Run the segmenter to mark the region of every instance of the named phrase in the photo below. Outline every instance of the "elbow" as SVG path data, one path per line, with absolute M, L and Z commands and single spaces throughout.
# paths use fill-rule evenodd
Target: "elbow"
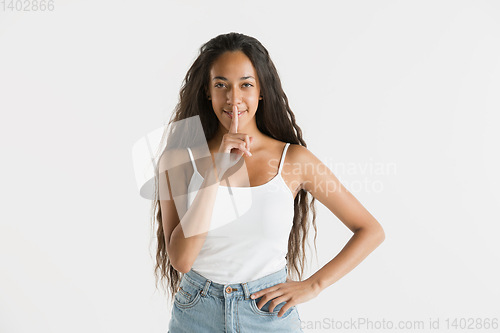
M 364 234 L 366 234 L 372 239 L 380 244 L 381 243 L 385 240 L 385 232 L 381 225 L 377 223 L 377 225 L 374 225 L 361 227 L 353 231 L 355 233 L 360 232 Z
M 360 232 L 365 233 L 369 237 L 372 242 L 377 244 L 377 246 L 381 244 L 385 239 L 385 233 L 383 228 L 379 225 L 377 226 L 370 227 L 364 228 L 360 228 L 355 231 L 355 233 L 359 231 Z
M 379 243 L 380 244 L 384 242 L 385 238 L 385 233 L 382 227 L 380 227 L 378 231 L 375 234 Z
M 172 260 L 172 258 L 171 257 L 170 262 L 173 268 L 179 272 L 184 274 L 188 272 L 190 269 L 191 268 L 187 266 L 189 265 L 182 264 L 182 262 L 179 263 L 179 262 Z
M 173 267 L 175 269 L 179 272 L 184 274 L 190 271 L 192 265 L 188 264 L 186 260 L 184 260 L 181 258 L 177 258 L 174 260 L 175 259 L 171 257 L 170 260 Z
M 192 265 L 187 264 L 187 260 L 183 259 L 178 256 L 173 256 L 173 251 L 169 250 L 169 246 L 167 244 L 167 255 L 171 264 L 173 268 L 179 272 L 184 274 L 190 271 Z
M 175 269 L 181 273 L 185 274 L 191 270 L 191 267 L 187 265 L 172 265 Z
M 384 242 L 385 238 L 386 238 L 384 229 L 383 228 L 378 221 L 375 220 L 376 223 L 375 223 L 368 228 L 370 234 L 371 234 L 373 238 L 378 244 L 379 245 Z

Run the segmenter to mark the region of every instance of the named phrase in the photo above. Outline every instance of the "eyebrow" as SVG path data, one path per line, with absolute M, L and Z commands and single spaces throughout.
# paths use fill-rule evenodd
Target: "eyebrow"
M 224 77 L 220 76 L 217 76 L 212 79 L 214 80 L 219 80 L 217 79 L 221 80 L 228 81 L 228 79 Z M 241 77 L 240 80 L 245 80 L 251 78 L 255 80 L 256 79 L 252 76 L 243 76 L 245 77 Z

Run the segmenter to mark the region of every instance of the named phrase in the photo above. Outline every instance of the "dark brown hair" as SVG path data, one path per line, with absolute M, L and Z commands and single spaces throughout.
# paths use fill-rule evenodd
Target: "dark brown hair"
M 162 141 L 168 136 L 167 146 L 164 151 L 188 147 L 195 142 L 189 141 L 193 136 L 175 135 L 175 132 L 184 133 L 188 128 L 166 129 L 172 124 L 194 116 L 199 116 L 204 132 L 202 136 L 208 142 L 217 131 L 219 121 L 207 96 L 210 70 L 214 61 L 225 52 L 241 51 L 250 59 L 258 75 L 262 99 L 259 103 L 255 116 L 257 128 L 263 133 L 277 140 L 307 147 L 302 135 L 300 127 L 296 124 L 295 117 L 289 106 L 288 99 L 282 88 L 279 76 L 266 48 L 255 38 L 239 33 L 233 32 L 217 36 L 201 46 L 198 56 L 186 74 L 179 95 L 179 101 L 163 134 Z M 315 231 L 314 244 L 316 249 L 316 241 L 317 231 L 316 224 L 315 197 L 309 202 L 308 192 L 301 188 L 295 199 L 293 224 L 288 241 L 287 265 L 289 269 L 289 274 L 294 273 L 301 282 L 305 264 L 305 244 L 308 239 L 309 221 L 309 209 L 313 213 L 312 224 Z M 157 227 L 156 239 L 158 244 L 154 271 L 157 285 L 159 271 L 161 280 L 167 278 L 172 300 L 179 285 L 182 275 L 171 264 L 166 248 L 166 242 L 163 227 L 158 185 L 158 167 L 156 167 L 154 193 L 151 213 L 153 225 Z M 187 124 L 178 126 L 190 126 Z

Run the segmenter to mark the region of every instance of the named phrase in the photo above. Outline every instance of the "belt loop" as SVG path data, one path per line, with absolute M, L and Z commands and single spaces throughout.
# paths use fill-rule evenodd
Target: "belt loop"
M 240 284 L 242 285 L 245 297 L 245 300 L 248 300 L 250 297 L 250 295 L 247 285 L 246 281 L 245 283 Z
M 211 281 L 207 279 L 207 280 L 203 289 L 201 292 L 201 294 L 202 296 L 206 296 L 207 293 L 210 285 Z

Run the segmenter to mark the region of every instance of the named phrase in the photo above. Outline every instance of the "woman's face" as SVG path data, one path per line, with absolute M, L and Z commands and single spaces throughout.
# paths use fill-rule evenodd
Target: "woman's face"
M 258 106 L 260 95 L 260 86 L 256 71 L 248 57 L 241 51 L 224 53 L 215 60 L 210 71 L 210 81 L 208 85 L 209 89 L 208 94 L 210 97 L 214 111 L 219 120 L 225 128 L 229 130 L 231 122 L 228 112 L 232 114 L 233 106 L 236 105 L 241 114 L 238 119 L 238 127 L 245 127 L 254 116 Z

